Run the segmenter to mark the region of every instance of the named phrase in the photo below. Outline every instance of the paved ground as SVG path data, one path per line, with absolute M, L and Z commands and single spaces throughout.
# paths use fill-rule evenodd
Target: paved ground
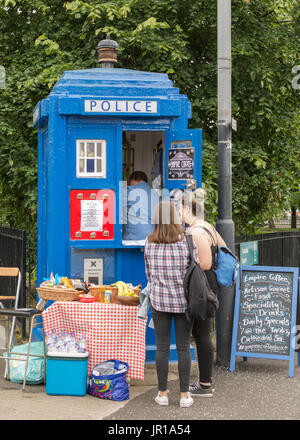
M 233 373 L 219 367 L 215 368 L 214 382 L 216 391 L 213 398 L 205 398 L 195 397 L 193 406 L 186 409 L 181 409 L 178 404 L 179 399 L 178 390 L 178 381 L 170 381 L 169 386 L 169 407 L 159 407 L 153 400 L 156 394 L 156 388 L 152 389 L 130 401 L 125 407 L 110 415 L 109 420 L 235 420 L 291 420 L 300 419 L 300 406 L 299 402 L 300 388 L 300 367 L 296 367 L 294 378 L 288 378 L 288 362 L 275 360 L 271 361 L 259 359 L 249 359 L 248 362 L 238 362 L 237 371 Z
M 170 405 L 166 407 L 159 407 L 153 400 L 157 392 L 155 368 L 149 366 L 146 368 L 145 381 L 141 386 L 140 381 L 131 381 L 130 392 L 130 400 L 125 402 L 117 402 L 103 401 L 92 396 L 87 395 L 83 397 L 61 396 L 50 396 L 46 394 L 44 385 L 26 386 L 26 393 L 22 392 L 21 385 L 2 380 L 4 360 L 0 360 L 0 420 L 109 420 L 113 421 L 124 420 L 280 420 L 300 420 L 300 367 L 295 366 L 295 374 L 293 378 L 288 378 L 288 361 L 253 359 L 248 358 L 248 362 L 237 361 L 237 371 L 233 373 L 219 367 L 215 367 L 214 379 L 216 390 L 213 398 L 195 398 L 195 403 L 191 408 L 181 409 L 178 404 L 179 396 L 176 368 L 171 367 L 169 386 Z M 195 366 L 193 372 L 194 378 L 196 371 Z

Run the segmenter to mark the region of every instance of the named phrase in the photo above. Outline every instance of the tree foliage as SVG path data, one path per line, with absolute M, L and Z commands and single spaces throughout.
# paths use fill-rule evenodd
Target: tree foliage
M 190 127 L 203 129 L 204 136 L 203 167 L 204 184 L 207 190 L 207 210 L 210 220 L 216 220 L 217 210 L 217 1 L 205 0 L 113 0 L 109 1 L 91 0 L 84 1 L 38 0 L 0 0 L 0 64 L 6 68 L 6 88 L 0 91 L 0 219 L 13 227 L 32 229 L 36 221 L 37 137 L 32 127 L 32 111 L 39 100 L 47 96 L 54 84 L 65 70 L 96 67 L 96 44 L 108 34 L 118 42 L 120 49 L 118 57 L 120 67 L 149 71 L 166 72 L 182 93 L 187 95 L 192 104 L 193 116 Z M 300 8 L 297 0 L 232 0 L 232 82 L 233 116 L 238 122 L 238 131 L 233 134 L 233 213 L 237 232 L 251 231 L 257 224 L 274 217 L 290 204 L 292 191 L 299 186 L 299 90 L 292 88 L 292 68 L 298 64 Z

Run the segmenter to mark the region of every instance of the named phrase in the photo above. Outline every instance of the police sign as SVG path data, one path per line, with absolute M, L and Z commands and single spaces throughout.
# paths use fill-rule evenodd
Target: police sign
M 153 114 L 157 113 L 157 101 L 137 100 L 84 100 L 84 109 L 86 113 L 118 113 L 122 114 L 133 113 L 140 113 Z

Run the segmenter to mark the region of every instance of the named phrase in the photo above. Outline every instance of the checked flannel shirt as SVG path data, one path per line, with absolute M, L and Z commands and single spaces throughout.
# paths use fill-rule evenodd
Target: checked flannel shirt
M 163 244 L 151 243 L 146 238 L 144 256 L 146 273 L 147 277 L 150 282 L 150 302 L 154 309 L 162 312 L 179 313 L 184 313 L 187 306 L 187 302 L 184 294 L 183 281 L 186 271 L 189 265 L 189 251 L 187 242 L 185 237 L 181 242 Z M 199 263 L 196 246 L 194 242 L 194 258 Z

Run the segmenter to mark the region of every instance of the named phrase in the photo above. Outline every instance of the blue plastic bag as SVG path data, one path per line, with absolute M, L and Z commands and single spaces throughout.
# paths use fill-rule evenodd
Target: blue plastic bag
M 25 370 L 26 362 L 26 356 L 17 353 L 27 353 L 28 349 L 28 342 L 27 344 L 17 345 L 12 348 L 11 352 L 10 357 L 19 358 L 24 360 L 9 360 L 10 374 L 10 381 L 17 383 L 22 383 L 24 379 Z M 44 382 L 44 357 L 38 357 L 30 356 L 29 358 L 26 379 L 26 383 L 32 385 L 36 384 L 40 384 Z M 31 342 L 30 353 L 33 354 L 44 355 L 44 346 L 43 342 Z M 7 357 L 7 351 L 2 355 Z
M 239 266 L 239 262 L 237 258 L 227 247 L 223 246 L 219 246 L 217 256 L 217 267 L 215 271 L 217 279 L 218 285 L 228 287 L 234 283 L 237 277 L 237 273 Z
M 129 399 L 129 388 L 126 379 L 126 375 L 130 367 L 124 362 L 116 360 L 109 360 L 95 366 L 91 373 L 89 380 L 87 393 L 102 399 L 108 400 L 121 401 Z

